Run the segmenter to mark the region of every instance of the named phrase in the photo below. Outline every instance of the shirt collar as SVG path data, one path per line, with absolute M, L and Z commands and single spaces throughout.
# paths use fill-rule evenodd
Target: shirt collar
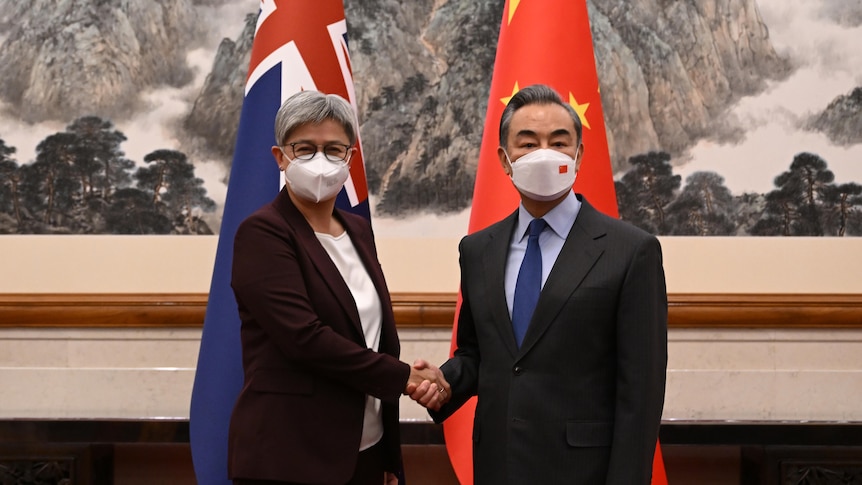
M 573 226 L 582 204 L 577 198 L 573 190 L 570 190 L 566 198 L 542 217 L 548 225 L 558 237 L 565 239 Z M 522 202 L 518 210 L 518 220 L 515 232 L 517 241 L 521 241 L 526 237 L 529 224 L 534 218 L 524 207 Z

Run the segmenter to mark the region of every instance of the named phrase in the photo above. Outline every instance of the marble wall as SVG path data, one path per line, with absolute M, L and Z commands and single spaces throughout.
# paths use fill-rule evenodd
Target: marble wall
M 862 330 L 746 330 L 672 329 L 669 334 L 668 382 L 664 420 L 725 420 L 862 421 Z M 200 336 L 200 329 L 40 329 L 10 328 L 0 330 L 0 418 L 187 418 Z M 402 360 L 409 362 L 420 356 L 438 364 L 448 355 L 450 330 L 409 328 L 401 330 Z M 402 420 L 429 420 L 423 409 L 405 398 L 401 401 Z

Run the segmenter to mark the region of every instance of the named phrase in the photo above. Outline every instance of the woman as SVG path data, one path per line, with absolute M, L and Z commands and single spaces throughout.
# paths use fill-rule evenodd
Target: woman
M 233 261 L 232 283 L 242 323 L 244 385 L 233 410 L 229 438 L 229 473 L 235 484 L 326 484 L 375 485 L 395 483 L 401 460 L 398 426 L 398 398 L 419 388 L 429 390 L 423 397 L 431 407 L 437 407 L 448 397 L 448 386 L 437 369 L 416 369 L 398 359 L 400 348 L 388 291 L 377 257 L 371 226 L 364 218 L 335 209 L 335 198 L 347 179 L 357 133 L 353 108 L 342 97 L 305 90 L 284 101 L 275 119 L 276 143 L 272 152 L 287 181 L 284 189 L 268 204 L 243 221 L 236 233 Z

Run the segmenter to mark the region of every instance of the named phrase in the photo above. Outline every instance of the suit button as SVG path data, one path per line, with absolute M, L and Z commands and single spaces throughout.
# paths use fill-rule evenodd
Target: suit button
M 521 374 L 523 370 L 522 367 L 518 366 L 513 367 L 513 371 L 514 375 L 519 375 Z

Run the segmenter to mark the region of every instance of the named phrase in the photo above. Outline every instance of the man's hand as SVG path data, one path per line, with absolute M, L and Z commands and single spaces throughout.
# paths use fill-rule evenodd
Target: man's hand
M 410 376 L 404 393 L 408 395 L 416 402 L 425 407 L 436 411 L 451 398 L 451 388 L 439 368 L 430 364 L 422 359 L 417 359 L 411 368 Z

